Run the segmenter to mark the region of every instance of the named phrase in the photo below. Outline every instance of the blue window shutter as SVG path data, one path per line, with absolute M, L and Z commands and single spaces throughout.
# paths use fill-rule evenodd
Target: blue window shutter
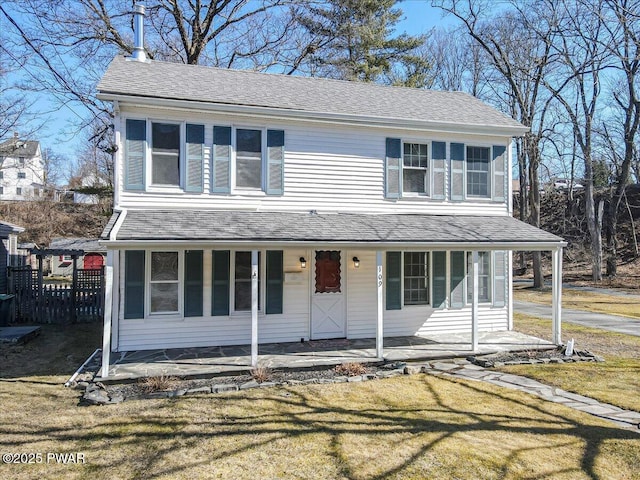
M 125 257 L 124 306 L 124 319 L 137 319 L 144 318 L 145 280 L 145 251 L 141 250 L 125 250 Z
M 400 310 L 402 301 L 402 272 L 401 268 L 402 262 L 402 252 L 396 251 L 387 251 L 386 256 L 386 310 Z
M 229 315 L 229 296 L 230 274 L 230 251 L 226 250 L 222 251 L 217 250 L 213 251 L 212 280 L 212 315 Z
M 283 313 L 283 285 L 284 281 L 283 266 L 283 250 L 271 250 L 266 252 L 266 314 L 279 314 Z
M 464 201 L 464 185 L 465 187 L 464 175 L 465 146 L 461 143 L 451 143 L 450 147 L 451 151 L 450 157 L 450 199 L 453 201 Z
M 267 130 L 267 178 L 266 193 L 270 195 L 282 195 L 284 190 L 284 146 L 285 132 L 281 130 Z
M 433 295 L 432 306 L 435 308 L 445 308 L 446 306 L 447 291 L 446 278 L 446 252 L 437 251 L 432 253 L 432 263 L 433 279 L 432 283 Z
M 184 292 L 184 317 L 203 316 L 203 250 L 188 250 L 185 253 Z
M 507 184 L 506 179 L 508 178 L 506 169 L 507 167 L 506 150 L 505 146 L 493 146 L 493 168 L 494 173 L 493 196 L 493 201 L 500 202 L 504 202 L 507 195 Z
M 213 134 L 214 138 L 212 155 L 211 182 L 211 191 L 215 193 L 230 193 L 231 157 L 231 127 L 221 126 L 213 126 Z
M 186 169 L 185 190 L 189 192 L 194 192 L 199 193 L 203 191 L 203 172 L 204 150 L 204 125 L 186 124 Z
M 493 289 L 493 307 L 504 307 L 506 304 L 506 294 L 507 286 L 506 282 L 507 276 L 507 260 L 505 251 L 493 251 L 494 258 L 493 281 L 494 282 Z
M 465 252 L 461 251 L 452 251 L 450 255 L 450 304 L 451 308 L 463 308 L 465 304 L 464 290 L 465 276 Z
M 432 144 L 432 159 L 431 159 L 433 167 L 433 181 L 432 198 L 435 199 L 444 200 L 446 195 L 446 143 L 433 141 Z
M 401 144 L 401 140 L 396 138 L 386 138 L 386 145 L 385 168 L 385 196 L 388 198 L 401 198 L 401 193 L 402 172 L 401 169 L 402 165 Z
M 146 144 L 146 121 L 142 120 L 126 119 L 124 163 L 124 188 L 127 190 L 145 190 L 145 166 Z

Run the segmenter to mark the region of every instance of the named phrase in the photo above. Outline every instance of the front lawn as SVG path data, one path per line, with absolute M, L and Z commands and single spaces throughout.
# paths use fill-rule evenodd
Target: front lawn
M 218 396 L 210 395 L 182 397 L 172 400 L 140 400 L 104 407 L 78 407 L 78 392 L 61 387 L 74 369 L 67 355 L 89 355 L 96 347 L 85 340 L 92 337 L 89 331 L 74 332 L 83 338 L 72 340 L 73 330 L 63 339 L 46 329 L 40 338 L 23 348 L 43 352 L 33 364 L 10 361 L 0 373 L 0 453 L 49 453 L 83 453 L 86 464 L 67 465 L 56 463 L 26 465 L 0 464 L 2 478 L 90 478 L 218 478 L 241 479 L 283 478 L 318 479 L 489 479 L 494 478 L 633 479 L 640 470 L 640 435 L 594 417 L 518 392 L 478 382 L 455 381 L 422 374 L 368 382 L 261 389 Z M 0 359 L 25 358 L 20 352 L 0 346 Z M 59 351 L 46 345 L 53 339 L 58 342 Z
M 562 326 L 562 338 L 564 342 L 572 338 L 575 340 L 575 348 L 588 350 L 605 358 L 605 363 L 578 363 L 555 365 L 525 365 L 502 367 L 501 370 L 534 378 L 542 382 L 562 388 L 569 391 L 591 397 L 603 402 L 640 412 L 640 337 L 611 332 L 564 322 Z M 522 314 L 514 313 L 514 329 L 521 332 L 546 339 L 551 340 L 551 321 Z
M 562 292 L 562 308 L 588 311 L 623 316 L 640 320 L 640 303 L 636 297 L 629 296 L 615 295 L 565 288 Z M 542 304 L 551 305 L 552 299 L 552 294 L 551 289 L 540 290 L 525 286 L 514 286 L 514 299 L 524 301 Z

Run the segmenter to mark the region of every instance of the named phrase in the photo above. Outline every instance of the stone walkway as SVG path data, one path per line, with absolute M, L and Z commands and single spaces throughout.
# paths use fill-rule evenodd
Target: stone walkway
M 469 380 L 482 381 L 503 387 L 516 390 L 535 395 L 545 400 L 562 404 L 566 406 L 610 421 L 623 428 L 628 428 L 640 433 L 640 412 L 625 410 L 615 406 L 603 403 L 591 398 L 565 391 L 561 389 L 544 384 L 532 379 L 525 377 L 483 368 L 460 358 L 446 361 L 432 362 L 428 365 L 432 368 L 423 368 L 422 371 L 435 375 L 457 377 Z

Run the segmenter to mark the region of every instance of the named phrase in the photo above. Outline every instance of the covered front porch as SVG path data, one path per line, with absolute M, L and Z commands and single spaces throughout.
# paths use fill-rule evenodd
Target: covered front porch
M 201 377 L 238 374 L 250 370 L 252 352 L 250 345 L 240 346 L 185 348 L 148 350 L 113 353 L 108 368 L 108 376 L 95 379 L 101 381 L 122 381 L 154 376 Z M 471 333 L 451 333 L 423 336 L 410 336 L 385 338 L 384 362 L 410 361 L 425 361 L 511 351 L 554 349 L 554 343 L 513 331 L 478 332 L 478 344 L 476 350 L 471 350 Z M 259 346 L 259 366 L 274 369 L 300 369 L 330 366 L 348 362 L 373 363 L 381 361 L 376 352 L 376 338 L 370 339 L 352 339 L 320 340 L 305 342 L 264 344 Z

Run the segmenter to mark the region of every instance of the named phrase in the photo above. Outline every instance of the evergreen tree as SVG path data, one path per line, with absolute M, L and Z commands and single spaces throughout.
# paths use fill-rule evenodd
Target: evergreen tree
M 410 36 L 405 33 L 394 36 L 394 28 L 402 16 L 402 10 L 395 7 L 399 0 L 329 0 L 318 6 L 310 5 L 300 17 L 298 21 L 306 29 L 307 45 L 293 70 L 306 68 L 311 75 L 342 79 L 372 82 L 377 81 L 398 84 L 406 83 L 412 86 L 424 86 L 424 73 L 428 67 L 423 57 L 415 53 L 416 49 L 425 42 L 424 36 Z M 398 69 L 407 73 L 403 81 L 397 78 Z

